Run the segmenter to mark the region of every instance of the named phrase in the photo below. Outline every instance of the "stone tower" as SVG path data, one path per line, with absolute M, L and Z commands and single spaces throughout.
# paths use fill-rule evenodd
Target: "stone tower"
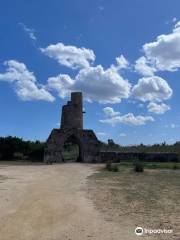
M 70 129 L 72 128 L 83 129 L 83 117 L 82 96 L 82 92 L 72 92 L 71 95 L 71 101 L 68 101 L 67 104 L 62 107 L 61 124 L 61 129 Z
M 85 162 L 101 162 L 100 151 L 100 144 L 93 130 L 83 129 L 83 101 L 82 92 L 71 92 L 71 100 L 67 102 L 67 104 L 62 107 L 61 122 L 60 129 L 53 129 L 48 138 L 46 143 L 44 159 L 45 162 L 62 162 L 63 160 L 62 152 L 65 143 L 70 140 L 70 141 L 79 146 L 79 156 L 78 161 Z

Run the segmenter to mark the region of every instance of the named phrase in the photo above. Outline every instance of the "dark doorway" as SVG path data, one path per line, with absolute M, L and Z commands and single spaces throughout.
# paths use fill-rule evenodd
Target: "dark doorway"
M 82 156 L 81 147 L 79 142 L 77 138 L 73 135 L 69 137 L 68 138 L 65 142 L 63 148 L 62 155 L 64 163 L 65 162 L 82 162 Z

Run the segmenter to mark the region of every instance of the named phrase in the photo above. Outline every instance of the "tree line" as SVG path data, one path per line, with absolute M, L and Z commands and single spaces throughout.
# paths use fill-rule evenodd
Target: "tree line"
M 0 160 L 12 160 L 16 159 L 20 160 L 20 159 L 36 161 L 43 161 L 44 149 L 45 144 L 44 142 L 36 141 L 26 141 L 21 138 L 9 136 L 7 137 L 0 137 Z
M 114 142 L 111 138 L 110 140 L 109 138 L 108 143 L 101 142 L 101 147 L 102 151 L 112 151 L 129 152 L 139 152 L 143 153 L 154 152 L 161 152 L 172 153 L 176 153 L 180 155 L 180 141 L 177 142 L 173 144 L 168 144 L 165 142 L 159 144 L 147 145 L 142 144 L 142 143 L 138 145 L 124 146 L 114 143 Z
M 26 141 L 21 138 L 9 136 L 7 137 L 0 137 L 0 160 L 13 160 L 17 159 L 36 161 L 43 161 L 44 153 L 45 142 L 41 142 L 37 140 L 35 141 Z M 118 144 L 114 143 L 113 139 L 108 139 L 108 143 L 100 142 L 101 150 L 104 151 L 109 151 L 130 152 L 139 152 L 143 153 L 154 152 L 159 152 L 178 153 L 180 156 L 180 141 L 170 145 L 171 144 L 166 144 L 166 142 L 164 142 L 160 144 L 146 145 L 142 144 L 130 146 L 122 146 Z

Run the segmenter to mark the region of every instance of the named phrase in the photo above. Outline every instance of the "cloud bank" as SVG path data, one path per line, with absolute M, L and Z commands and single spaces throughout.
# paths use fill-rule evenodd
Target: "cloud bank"
M 139 115 L 135 116 L 133 113 L 129 113 L 124 115 L 122 115 L 118 112 L 114 111 L 114 109 L 110 107 L 107 107 L 103 109 L 103 111 L 105 114 L 106 119 L 101 119 L 100 121 L 101 123 L 105 123 L 109 124 L 113 126 L 120 123 L 133 126 L 139 126 L 144 125 L 148 122 L 152 122 L 154 121 L 153 117 L 149 116 L 145 116 Z
M 100 103 L 120 103 L 123 98 L 128 98 L 130 94 L 131 84 L 121 76 L 115 69 L 111 68 L 105 69 L 101 65 L 81 69 L 74 79 L 67 75 L 63 75 L 61 74 L 55 77 L 48 78 L 48 85 L 50 89 L 53 89 L 58 92 L 59 97 L 64 97 L 68 95 L 72 91 L 83 91 L 84 97 L 87 101 L 96 101 Z
M 178 22 L 177 22 L 172 31 L 170 34 L 163 34 L 158 36 L 154 42 L 152 42 L 144 44 L 142 48 L 145 56 L 142 57 L 137 60 L 135 64 L 135 70 L 141 74 L 145 76 L 150 76 L 154 75 L 154 72 L 161 71 L 172 71 L 170 72 L 177 71 L 180 67 L 180 21 Z
M 66 45 L 60 42 L 40 49 L 43 54 L 57 61 L 59 64 L 76 71 L 76 76 L 72 76 L 65 74 L 61 74 L 54 76 L 48 78 L 46 85 L 42 85 L 38 83 L 34 73 L 29 71 L 25 64 L 13 59 L 5 62 L 6 69 L 4 73 L 0 73 L 0 81 L 5 81 L 11 83 L 14 90 L 20 99 L 25 101 L 36 100 L 43 100 L 51 102 L 55 99 L 51 93 L 56 93 L 61 98 L 65 98 L 73 91 L 82 91 L 85 99 L 90 102 L 96 102 L 104 104 L 115 104 L 119 103 L 123 100 L 131 98 L 143 102 L 147 102 L 147 109 L 149 113 L 162 114 L 170 110 L 170 106 L 163 102 L 172 97 L 173 91 L 166 80 L 156 75 L 158 71 L 177 71 L 180 67 L 180 20 L 173 28 L 171 33 L 159 35 L 154 41 L 142 45 L 143 55 L 136 60 L 134 66 L 134 70 L 143 76 L 133 85 L 124 77 L 122 68 L 132 72 L 132 66 L 126 58 L 122 55 L 116 58 L 116 64 L 111 64 L 109 68 L 105 68 L 100 64 L 95 66 L 95 61 L 96 57 L 94 52 L 90 49 L 82 47 L 81 48 L 71 45 Z M 152 116 L 133 115 L 133 113 L 129 113 L 122 115 L 110 107 L 105 107 L 103 110 L 106 118 L 99 121 L 113 125 L 120 123 L 137 126 L 144 125 L 148 122 L 154 121 Z M 29 29 L 23 23 L 21 25 L 26 33 L 27 32 L 32 40 L 36 40 L 33 29 Z
M 45 86 L 37 83 L 36 78 L 34 75 L 34 73 L 29 71 L 24 63 L 21 63 L 15 60 L 9 60 L 3 64 L 7 67 L 5 73 L 0 73 L 0 81 L 4 81 L 12 83 L 15 92 L 21 100 L 25 101 L 36 100 L 42 100 L 46 101 L 53 102 L 55 98 L 47 91 Z

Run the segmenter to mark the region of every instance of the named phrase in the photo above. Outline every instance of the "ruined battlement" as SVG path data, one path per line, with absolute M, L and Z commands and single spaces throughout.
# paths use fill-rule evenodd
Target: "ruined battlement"
M 83 129 L 83 105 L 82 92 L 72 92 L 71 95 L 71 100 L 67 102 L 67 104 L 62 107 L 61 121 L 61 125 L 60 128 L 63 129 L 70 129 L 74 128 L 79 129 Z

